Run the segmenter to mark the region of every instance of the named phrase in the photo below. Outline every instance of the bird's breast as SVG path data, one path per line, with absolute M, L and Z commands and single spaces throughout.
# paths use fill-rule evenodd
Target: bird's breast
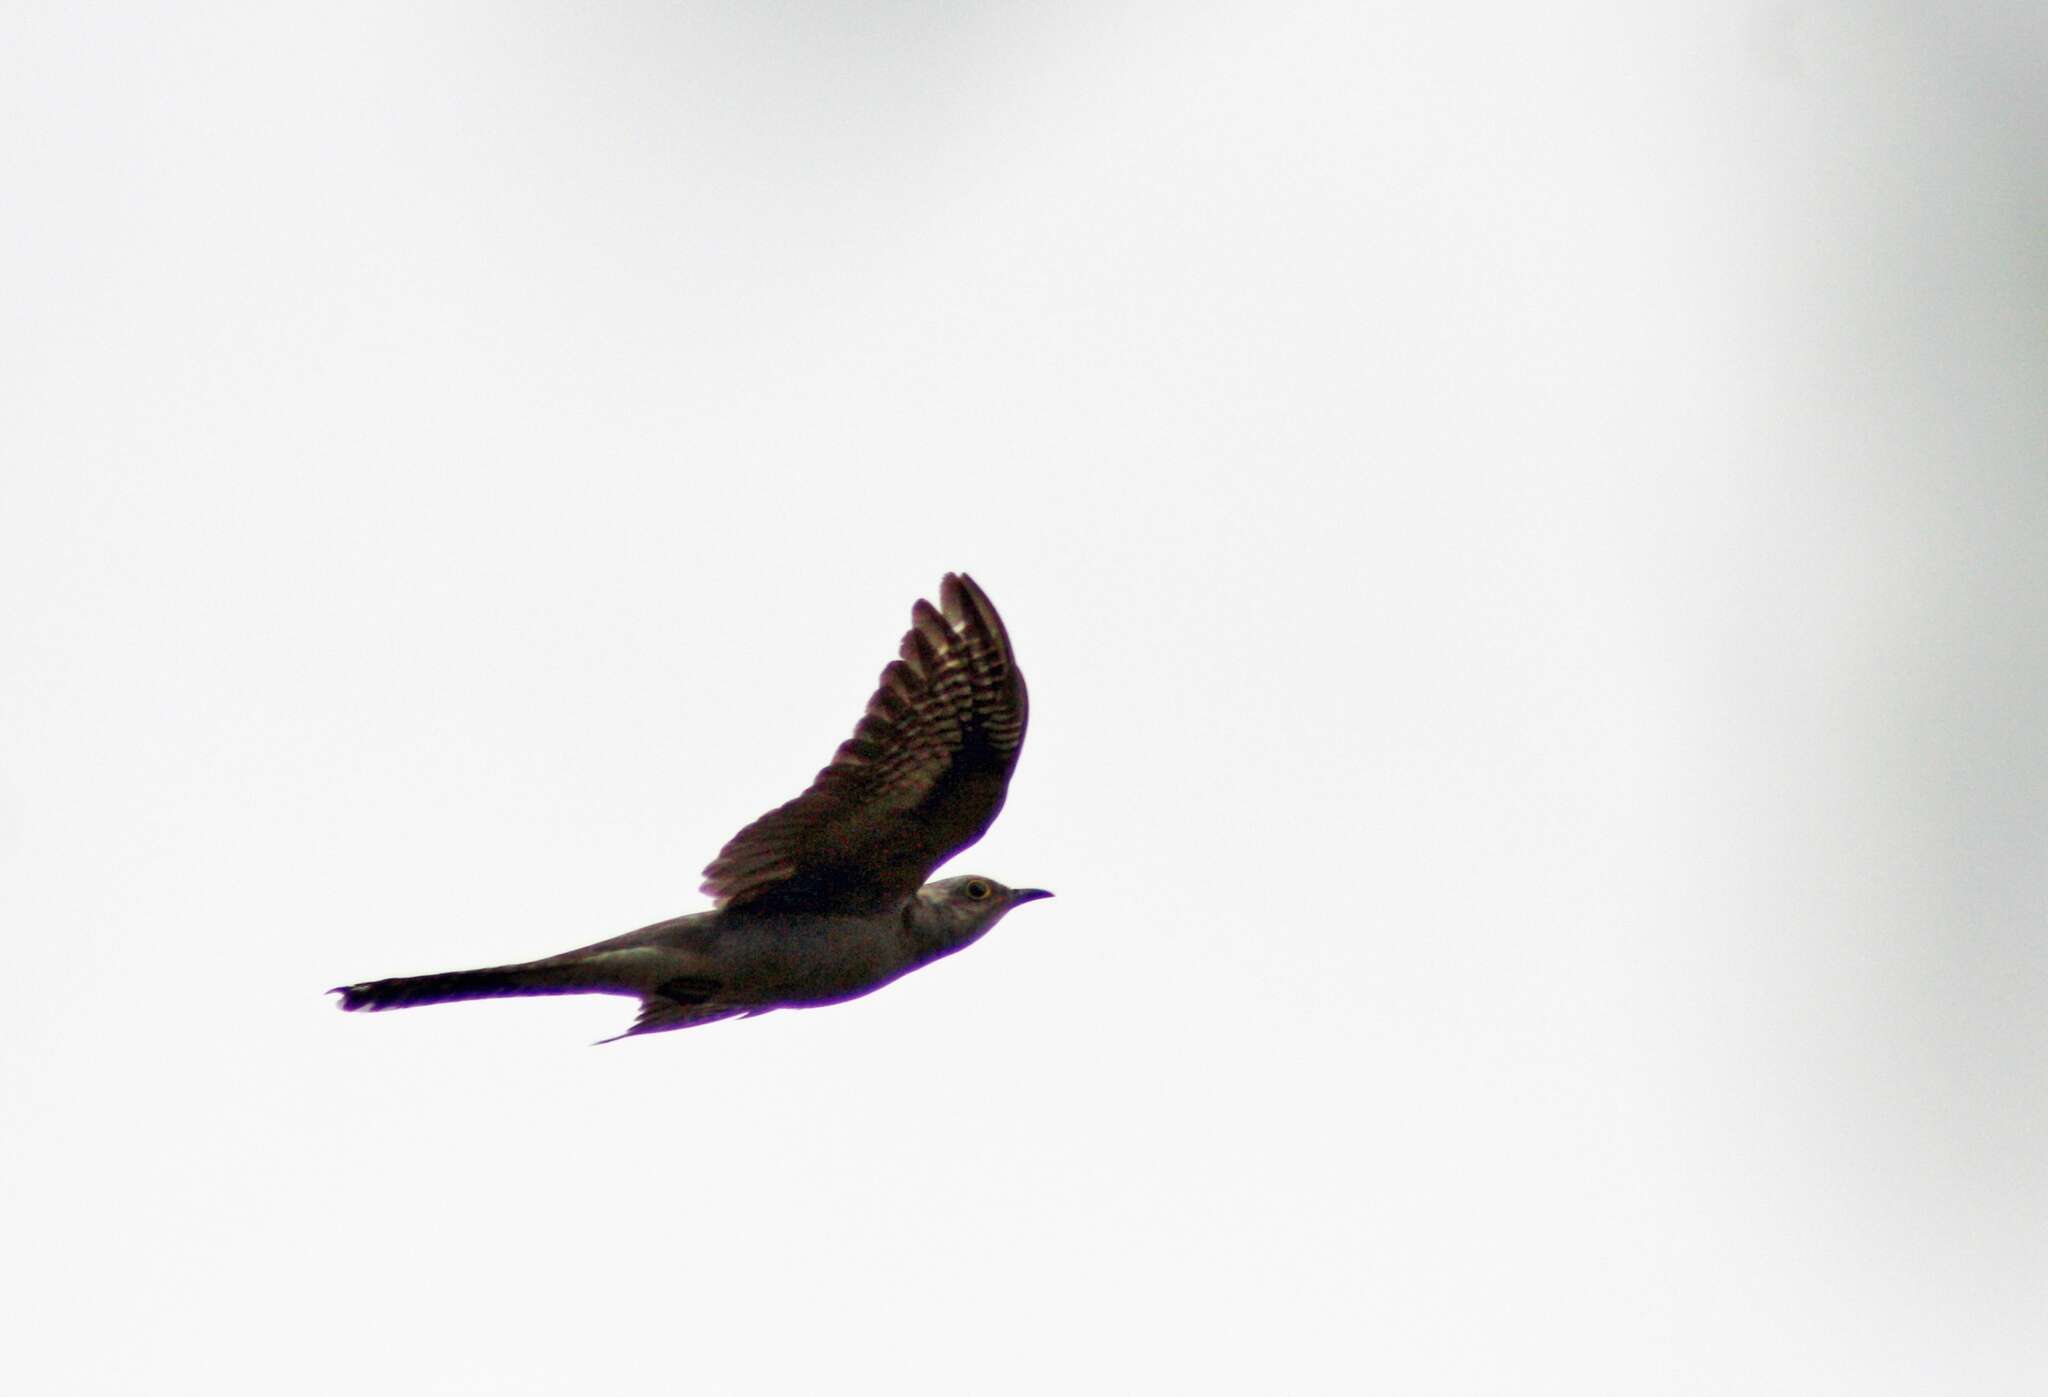
M 898 918 L 872 917 L 849 918 L 809 914 L 781 914 L 737 920 L 721 929 L 717 959 L 730 969 L 732 980 L 745 988 L 749 996 L 790 1004 L 824 1004 L 855 997 L 884 985 L 916 966 L 918 958 Z

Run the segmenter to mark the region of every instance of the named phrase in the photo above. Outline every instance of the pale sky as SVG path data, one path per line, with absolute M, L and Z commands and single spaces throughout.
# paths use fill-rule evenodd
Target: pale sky
M 13 957 L 0 986 L 0 1382 L 45 1395 L 666 1392 L 2031 1393 L 2048 1373 L 2048 468 L 2048 12 L 2031 3 L 1567 5 L 749 3 L 25 6 L 0 12 L 0 379 L 0 918 Z M 1055 890 L 972 948 L 862 1001 L 594 1048 L 633 1008 L 600 996 L 340 1015 L 328 985 L 545 955 L 700 906 L 699 870 L 740 825 L 798 792 L 849 731 L 919 596 L 968 569 L 1001 607 L 1033 691 L 1033 724 L 1003 818 L 949 869 Z

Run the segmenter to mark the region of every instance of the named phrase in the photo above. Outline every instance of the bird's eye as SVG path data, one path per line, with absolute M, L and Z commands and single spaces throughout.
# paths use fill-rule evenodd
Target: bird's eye
M 975 900 L 985 900 L 991 895 L 992 887 L 988 882 L 978 879 L 968 881 L 963 890 L 969 898 Z

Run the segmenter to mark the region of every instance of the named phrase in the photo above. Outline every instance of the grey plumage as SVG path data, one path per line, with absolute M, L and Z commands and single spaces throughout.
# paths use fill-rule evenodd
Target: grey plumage
M 977 875 L 925 881 L 940 864 L 981 837 L 1001 809 L 1026 729 L 1029 700 L 1003 624 L 985 594 L 963 573 L 942 579 L 939 608 L 917 601 L 910 628 L 855 731 L 802 795 L 755 820 L 731 839 L 706 869 L 704 887 L 715 906 L 555 956 L 507 966 L 364 982 L 337 988 L 344 1010 L 377 1010 L 478 998 L 585 993 L 628 995 L 641 1000 L 640 1014 L 623 1038 L 786 1008 L 819 1006 L 859 997 L 978 939 L 1016 905 L 1051 895 L 1039 889 L 1014 890 Z

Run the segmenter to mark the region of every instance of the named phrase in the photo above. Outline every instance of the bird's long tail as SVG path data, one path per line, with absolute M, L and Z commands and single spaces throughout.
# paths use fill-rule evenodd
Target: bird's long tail
M 337 987 L 341 1009 L 370 1011 L 497 997 L 591 993 L 627 995 L 641 999 L 639 1017 L 621 1038 L 668 1031 L 746 1014 L 764 1012 L 769 1006 L 717 1002 L 719 982 L 682 973 L 657 980 L 648 973 L 643 959 L 652 953 L 643 948 L 614 948 L 592 948 L 545 960 L 482 969 L 376 980 Z
M 545 961 L 481 969 L 382 979 L 337 987 L 329 992 L 341 995 L 340 1008 L 350 1011 L 372 1011 L 485 998 L 588 993 L 636 994 L 636 990 L 617 983 L 615 977 L 590 973 L 589 968 Z

